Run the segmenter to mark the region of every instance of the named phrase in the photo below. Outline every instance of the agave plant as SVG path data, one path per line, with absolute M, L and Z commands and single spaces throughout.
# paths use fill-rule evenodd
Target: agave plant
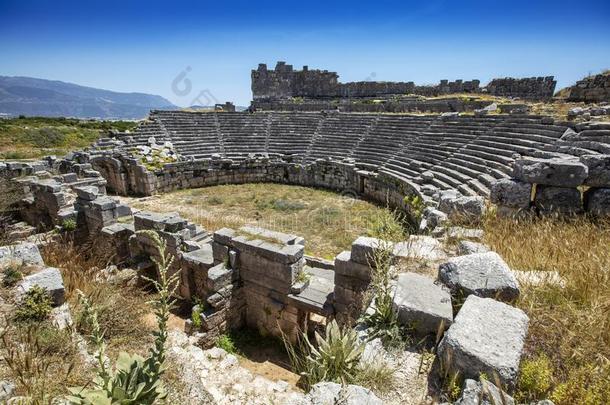
M 364 350 L 364 344 L 360 342 L 356 332 L 352 329 L 342 329 L 334 319 L 327 327 L 323 338 L 317 331 L 315 337 L 317 346 L 313 345 L 307 338 L 306 342 L 308 343 L 310 352 L 308 356 L 309 360 L 321 374 L 321 381 L 349 382 L 355 379 L 360 359 Z
M 159 280 L 148 279 L 157 289 L 159 296 L 153 303 L 158 325 L 158 331 L 154 333 L 155 337 L 155 343 L 146 359 L 138 355 L 131 355 L 127 353 L 120 353 L 113 370 L 109 370 L 106 364 L 105 345 L 96 312 L 81 292 L 84 319 L 90 323 L 93 332 L 91 338 L 96 347 L 97 373 L 93 388 L 80 387 L 70 388 L 72 395 L 67 398 L 72 404 L 91 405 L 129 405 L 134 404 L 150 405 L 166 397 L 160 378 L 164 371 L 165 353 L 164 345 L 167 339 L 167 323 L 173 301 L 172 297 L 177 284 L 178 272 L 170 277 L 168 271 L 173 261 L 172 257 L 166 253 L 166 242 L 160 238 L 155 231 L 140 231 L 153 241 L 159 253 L 159 260 L 152 258 L 158 268 Z
M 327 325 L 324 337 L 316 332 L 314 344 L 311 342 L 305 332 L 299 333 L 296 344 L 291 343 L 287 336 L 283 334 L 283 340 L 291 361 L 293 369 L 302 376 L 302 383 L 306 389 L 321 381 L 331 381 L 343 383 L 348 383 L 356 381 L 360 359 L 364 350 L 364 343 L 360 342 L 356 332 L 348 328 L 343 329 L 333 320 Z

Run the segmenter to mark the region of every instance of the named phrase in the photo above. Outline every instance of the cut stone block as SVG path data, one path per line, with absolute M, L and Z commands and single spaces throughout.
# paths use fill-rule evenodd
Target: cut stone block
M 581 162 L 588 167 L 588 176 L 584 183 L 586 185 L 593 187 L 610 187 L 610 155 L 606 154 L 601 154 L 597 155 L 584 155 L 579 158 Z
M 535 201 L 536 208 L 543 214 L 553 213 L 568 214 L 576 214 L 582 212 L 582 203 L 580 191 L 575 188 L 558 187 L 548 186 L 538 186 L 536 190 Z
M 93 186 L 82 186 L 80 187 L 75 187 L 74 189 L 76 192 L 78 197 L 82 200 L 88 201 L 92 201 L 96 199 L 99 195 L 99 191 L 97 187 Z
M 382 405 L 383 401 L 376 396 L 372 391 L 363 387 L 355 385 L 343 385 L 331 382 L 321 382 L 314 385 L 301 402 L 297 402 L 298 405 L 317 405 L 336 404 L 340 403 L 343 405 Z
M 390 242 L 384 241 L 380 239 L 369 237 L 360 236 L 352 243 L 351 250 L 351 260 L 354 262 L 366 265 L 373 264 L 372 261 L 379 249 L 393 249 L 393 244 Z
M 481 243 L 465 240 L 458 242 L 457 251 L 459 255 L 467 255 L 475 253 L 485 253 L 490 251 L 489 247 Z
M 33 243 L 26 242 L 11 246 L 6 246 L 0 247 L 0 266 L 3 266 L 15 260 L 18 264 L 31 265 L 45 265 L 37 245 Z
M 610 216 L 610 188 L 591 188 L 585 192 L 584 197 L 585 210 L 590 213 L 597 216 Z
M 478 378 L 483 373 L 490 378 L 498 377 L 503 385 L 514 387 L 518 375 L 519 365 L 529 324 L 529 317 L 521 310 L 489 298 L 482 298 L 472 295 L 467 298 L 451 326 L 445 334 L 439 346 L 439 356 L 444 367 L 451 372 L 459 372 L 460 376 L 467 378 Z
M 452 258 L 439 266 L 439 280 L 449 287 L 454 294 L 465 296 L 472 294 L 482 297 L 490 297 L 505 301 L 512 301 L 519 297 L 519 284 L 509 267 L 497 253 L 493 252 L 478 253 Z
M 218 265 L 213 267 L 208 270 L 208 281 L 207 279 L 208 288 L 212 291 L 217 291 L 223 288 L 228 286 L 234 279 L 235 273 L 232 269 L 228 269 L 224 263 Z
M 484 215 L 486 208 L 485 198 L 478 196 L 462 196 L 455 198 L 444 198 L 440 200 L 438 209 L 450 216 L 461 216 L 473 219 L 477 219 Z
M 17 286 L 16 293 L 19 298 L 29 291 L 33 286 L 38 286 L 48 291 L 53 301 L 53 306 L 58 306 L 63 304 L 65 300 L 64 296 L 65 292 L 62 275 L 58 269 L 49 267 L 42 270 L 42 271 L 26 276 Z
M 543 185 L 562 187 L 576 187 L 583 184 L 588 175 L 588 167 L 576 159 L 559 158 L 547 159 L 529 159 L 522 159 L 514 161 L 514 175 L 515 179 L 528 183 Z
M 242 231 L 248 233 L 252 235 L 257 235 L 266 238 L 276 239 L 278 242 L 289 245 L 296 245 L 294 244 L 305 245 L 305 239 L 296 235 L 295 235 L 274 231 L 269 230 L 264 228 L 252 226 L 244 226 L 239 229 Z
M 469 228 L 457 227 L 451 227 L 446 230 L 446 235 L 448 238 L 459 239 L 464 239 L 481 240 L 484 235 L 484 231 L 480 229 Z
M 444 330 L 450 326 L 453 320 L 453 313 L 450 294 L 440 286 L 435 284 L 433 280 L 427 277 L 414 273 L 405 273 L 399 275 L 393 300 L 393 307 L 397 314 L 400 323 L 414 328 L 417 333 L 422 335 L 431 334 L 436 334 L 441 327 Z
M 338 275 L 355 278 L 366 281 L 370 281 L 372 269 L 367 265 L 362 264 L 354 262 L 351 258 L 351 251 L 344 251 L 335 257 L 335 271 L 336 275 Z
M 394 245 L 393 254 L 398 259 L 403 258 L 407 259 L 424 260 L 436 261 L 445 259 L 447 256 L 443 249 L 443 246 L 441 242 L 433 237 L 421 235 L 411 235 L 407 241 L 397 243 Z
M 514 399 L 509 395 L 501 390 L 489 381 L 482 379 L 479 382 L 472 379 L 467 379 L 463 384 L 461 397 L 453 405 L 514 405 L 515 403 Z
M 531 202 L 532 184 L 511 179 L 501 179 L 495 181 L 492 185 L 490 192 L 490 201 L 493 203 L 504 206 L 515 208 L 528 208 Z

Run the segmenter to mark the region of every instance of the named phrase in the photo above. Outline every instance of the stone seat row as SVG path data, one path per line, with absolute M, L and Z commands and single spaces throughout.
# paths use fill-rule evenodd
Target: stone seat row
M 463 189 L 468 194 L 487 194 L 492 181 L 510 176 L 513 159 L 520 156 L 540 157 L 568 148 L 559 141 L 568 127 L 536 116 L 524 116 L 520 117 L 493 115 L 481 117 L 464 116 L 398 115 L 288 112 L 242 113 L 205 113 L 157 111 L 130 136 L 132 143 L 145 143 L 152 135 L 159 141 L 170 140 L 181 155 L 202 159 L 218 154 L 238 160 L 245 158 L 251 153 L 275 155 L 290 155 L 305 163 L 328 158 L 336 160 L 354 159 L 355 163 L 405 177 L 423 185 L 422 173 L 429 171 L 428 182 L 441 189 Z M 587 128 L 579 142 L 610 138 L 610 131 Z

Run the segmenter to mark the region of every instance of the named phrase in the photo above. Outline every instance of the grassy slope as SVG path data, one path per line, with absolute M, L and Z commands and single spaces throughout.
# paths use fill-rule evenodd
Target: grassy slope
M 95 121 L 61 118 L 30 117 L 30 118 L 0 119 L 0 159 L 24 159 L 37 158 L 47 155 L 62 155 L 68 152 L 86 147 L 99 138 L 101 134 L 113 129 L 124 131 L 134 129 L 137 122 L 121 121 Z
M 550 396 L 557 404 L 595 404 L 610 403 L 610 223 L 581 218 L 568 221 L 559 221 L 555 219 L 541 219 L 534 222 L 519 222 L 494 218 L 485 223 L 486 242 L 505 259 L 513 269 L 548 272 L 557 271 L 565 283 L 564 287 L 551 283 L 542 283 L 538 285 L 522 285 L 522 295 L 517 304 L 530 315 L 530 325 L 526 349 L 525 364 L 534 364 L 531 381 L 523 381 L 524 385 L 539 384 L 550 371 L 550 387 L 542 393 L 524 392 L 521 400 Z
M 214 231 L 223 227 L 237 228 L 246 224 L 252 224 L 280 231 L 298 234 L 306 239 L 306 253 L 330 259 L 342 251 L 348 249 L 353 241 L 360 235 L 374 235 L 377 231 L 374 224 L 379 222 L 377 217 L 390 215 L 389 211 L 363 201 L 346 198 L 332 192 L 302 187 L 271 184 L 248 184 L 244 185 L 228 185 L 180 191 L 142 200 L 132 199 L 129 204 L 137 208 L 160 212 L 176 211 L 185 217 L 203 226 L 209 231 Z M 394 221 L 395 229 L 399 226 Z

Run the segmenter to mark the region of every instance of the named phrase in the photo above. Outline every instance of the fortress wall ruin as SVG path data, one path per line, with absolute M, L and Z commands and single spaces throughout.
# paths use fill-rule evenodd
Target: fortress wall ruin
M 252 102 L 252 106 L 258 111 L 309 111 L 313 112 L 318 111 L 339 109 L 342 112 L 373 113 L 394 113 L 427 112 L 435 113 L 458 112 L 473 111 L 481 109 L 489 105 L 490 101 L 472 100 L 467 100 L 459 98 L 451 99 L 427 100 L 380 100 L 381 102 L 370 100 L 359 102 L 351 102 L 354 100 L 341 100 L 337 101 L 325 100 L 305 100 L 302 102 L 288 102 L 277 100 L 256 100 Z
M 326 99 L 335 98 L 359 98 L 414 94 L 431 97 L 448 94 L 463 93 L 477 93 L 486 92 L 493 95 L 509 97 L 515 97 L 538 100 L 552 98 L 556 84 L 553 77 L 541 77 L 517 79 L 513 78 L 494 79 L 484 88 L 480 87 L 480 80 L 460 80 L 453 81 L 441 80 L 438 85 L 420 86 L 416 85 L 412 82 L 380 82 L 368 81 L 340 83 L 338 73 L 325 70 L 311 70 L 305 65 L 302 70 L 294 70 L 293 65 L 288 65 L 284 62 L 278 62 L 274 70 L 268 69 L 266 64 L 259 64 L 258 68 L 251 72 L 251 87 L 253 95 L 254 105 L 263 100 L 284 100 L 294 98 Z
M 568 101 L 584 102 L 589 103 L 610 102 L 610 73 L 601 74 L 592 76 L 579 81 L 569 89 Z

